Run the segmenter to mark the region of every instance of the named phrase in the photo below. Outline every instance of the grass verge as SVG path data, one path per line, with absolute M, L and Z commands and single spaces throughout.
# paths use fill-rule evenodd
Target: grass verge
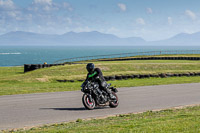
M 85 64 L 71 64 L 73 65 L 58 66 L 47 68 L 39 69 L 31 72 L 23 73 L 24 70 L 23 67 L 0 67 L 0 95 L 5 95 L 22 94 L 33 93 L 50 92 L 65 91 L 80 90 L 81 82 L 68 83 L 70 82 L 64 83 L 58 82 L 58 80 L 76 80 L 85 79 L 87 72 L 85 68 Z M 178 60 L 133 60 L 131 61 L 103 61 L 95 62 L 95 66 L 100 68 L 105 76 L 120 75 L 143 74 L 148 74 L 171 73 L 181 73 L 196 72 L 200 72 L 200 61 Z M 200 83 L 200 77 L 176 77 L 178 78 L 172 77 L 174 78 L 167 78 L 163 79 L 159 78 L 141 79 L 126 80 L 120 81 L 108 81 L 117 87 L 145 86 L 150 85 L 172 84 L 183 83 Z M 190 55 L 186 55 L 189 57 Z
M 79 119 L 75 122 L 56 124 L 43 126 L 43 127 L 32 128 L 28 130 L 21 130 L 15 131 L 18 133 L 24 133 L 22 132 L 31 133 L 38 133 L 42 132 L 55 133 L 75 133 L 79 132 L 86 133 L 103 132 L 110 133 L 129 133 L 134 132 L 142 133 L 140 132 L 149 133 L 159 133 L 174 132 L 189 133 L 187 132 L 195 133 L 200 132 L 200 106 L 195 106 L 193 107 L 189 107 L 181 109 L 170 109 L 158 111 L 148 111 L 143 113 L 135 114 L 120 115 L 113 117 L 109 117 L 105 119 L 101 119 L 83 120 Z
M 74 83 L 68 82 L 64 83 L 56 82 L 30 82 L 27 83 L 22 81 L 16 82 L 10 82 L 4 81 L 6 82 L 0 81 L 0 95 L 5 95 L 22 94 L 35 93 L 52 92 L 67 91 L 71 91 L 80 90 L 82 82 L 72 82 Z M 120 80 L 112 81 L 108 81 L 108 83 L 112 83 L 112 85 L 118 87 L 116 88 L 123 87 L 143 86 L 160 85 L 174 84 L 191 83 L 200 83 L 200 77 L 198 76 L 196 77 L 180 77 L 160 78 L 156 78 L 138 79 Z

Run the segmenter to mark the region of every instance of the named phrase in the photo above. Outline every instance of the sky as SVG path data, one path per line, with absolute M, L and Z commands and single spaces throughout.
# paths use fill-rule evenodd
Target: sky
M 119 37 L 141 37 L 146 40 L 149 41 L 161 40 L 169 38 L 180 33 L 194 33 L 200 31 L 200 0 L 0 0 L 0 35 L 13 31 L 22 31 L 39 33 L 44 34 L 63 34 L 70 31 L 77 32 L 84 32 L 97 31 L 109 34 L 113 34 Z

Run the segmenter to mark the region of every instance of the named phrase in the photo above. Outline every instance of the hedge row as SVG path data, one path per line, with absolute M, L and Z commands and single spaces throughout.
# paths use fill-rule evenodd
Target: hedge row
M 139 58 L 123 58 L 119 59 L 121 58 L 115 59 L 99 59 L 99 61 L 116 61 L 131 60 L 200 60 L 200 57 L 141 57 Z
M 200 72 L 190 72 L 190 73 L 174 74 L 168 73 L 164 74 L 166 73 L 156 74 L 140 74 L 126 75 L 122 75 L 108 76 L 104 76 L 104 77 L 106 81 L 117 80 L 124 80 L 128 79 L 141 78 L 139 79 L 154 77 L 166 78 L 169 77 L 176 77 L 189 76 L 187 77 L 192 76 L 200 76 Z M 82 82 L 85 80 L 56 80 L 59 82 L 73 82 L 78 81 Z
M 32 71 L 37 69 L 49 67 L 54 66 L 63 65 L 65 64 L 24 64 L 24 72 Z

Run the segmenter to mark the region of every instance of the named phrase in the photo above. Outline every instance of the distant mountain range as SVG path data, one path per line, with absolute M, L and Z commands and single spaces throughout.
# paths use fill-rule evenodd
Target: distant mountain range
M 148 46 L 152 45 L 157 46 L 192 46 L 190 45 L 196 46 L 200 46 L 200 32 L 199 32 L 192 34 L 181 33 L 171 38 L 165 40 L 157 41 L 150 41 L 148 42 L 143 39 L 139 37 L 120 38 L 114 35 L 110 34 L 106 34 L 95 31 L 91 32 L 79 32 L 81 33 L 70 32 L 60 35 L 39 34 L 35 33 L 19 31 L 15 31 L 17 32 L 10 32 L 6 34 L 0 35 L 0 46 L 53 46 L 59 46 L 57 45 L 64 46 L 143 46 L 148 45 Z
M 182 33 L 178 34 L 171 38 L 164 40 L 149 42 L 149 45 L 154 45 L 159 46 L 157 45 L 168 46 L 200 46 L 200 32 L 197 32 L 192 34 Z

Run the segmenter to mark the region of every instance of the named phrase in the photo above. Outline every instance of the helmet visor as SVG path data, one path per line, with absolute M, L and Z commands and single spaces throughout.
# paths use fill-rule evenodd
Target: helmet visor
M 93 71 L 93 69 L 94 68 L 90 67 L 88 68 L 87 69 L 87 70 L 89 73 Z

